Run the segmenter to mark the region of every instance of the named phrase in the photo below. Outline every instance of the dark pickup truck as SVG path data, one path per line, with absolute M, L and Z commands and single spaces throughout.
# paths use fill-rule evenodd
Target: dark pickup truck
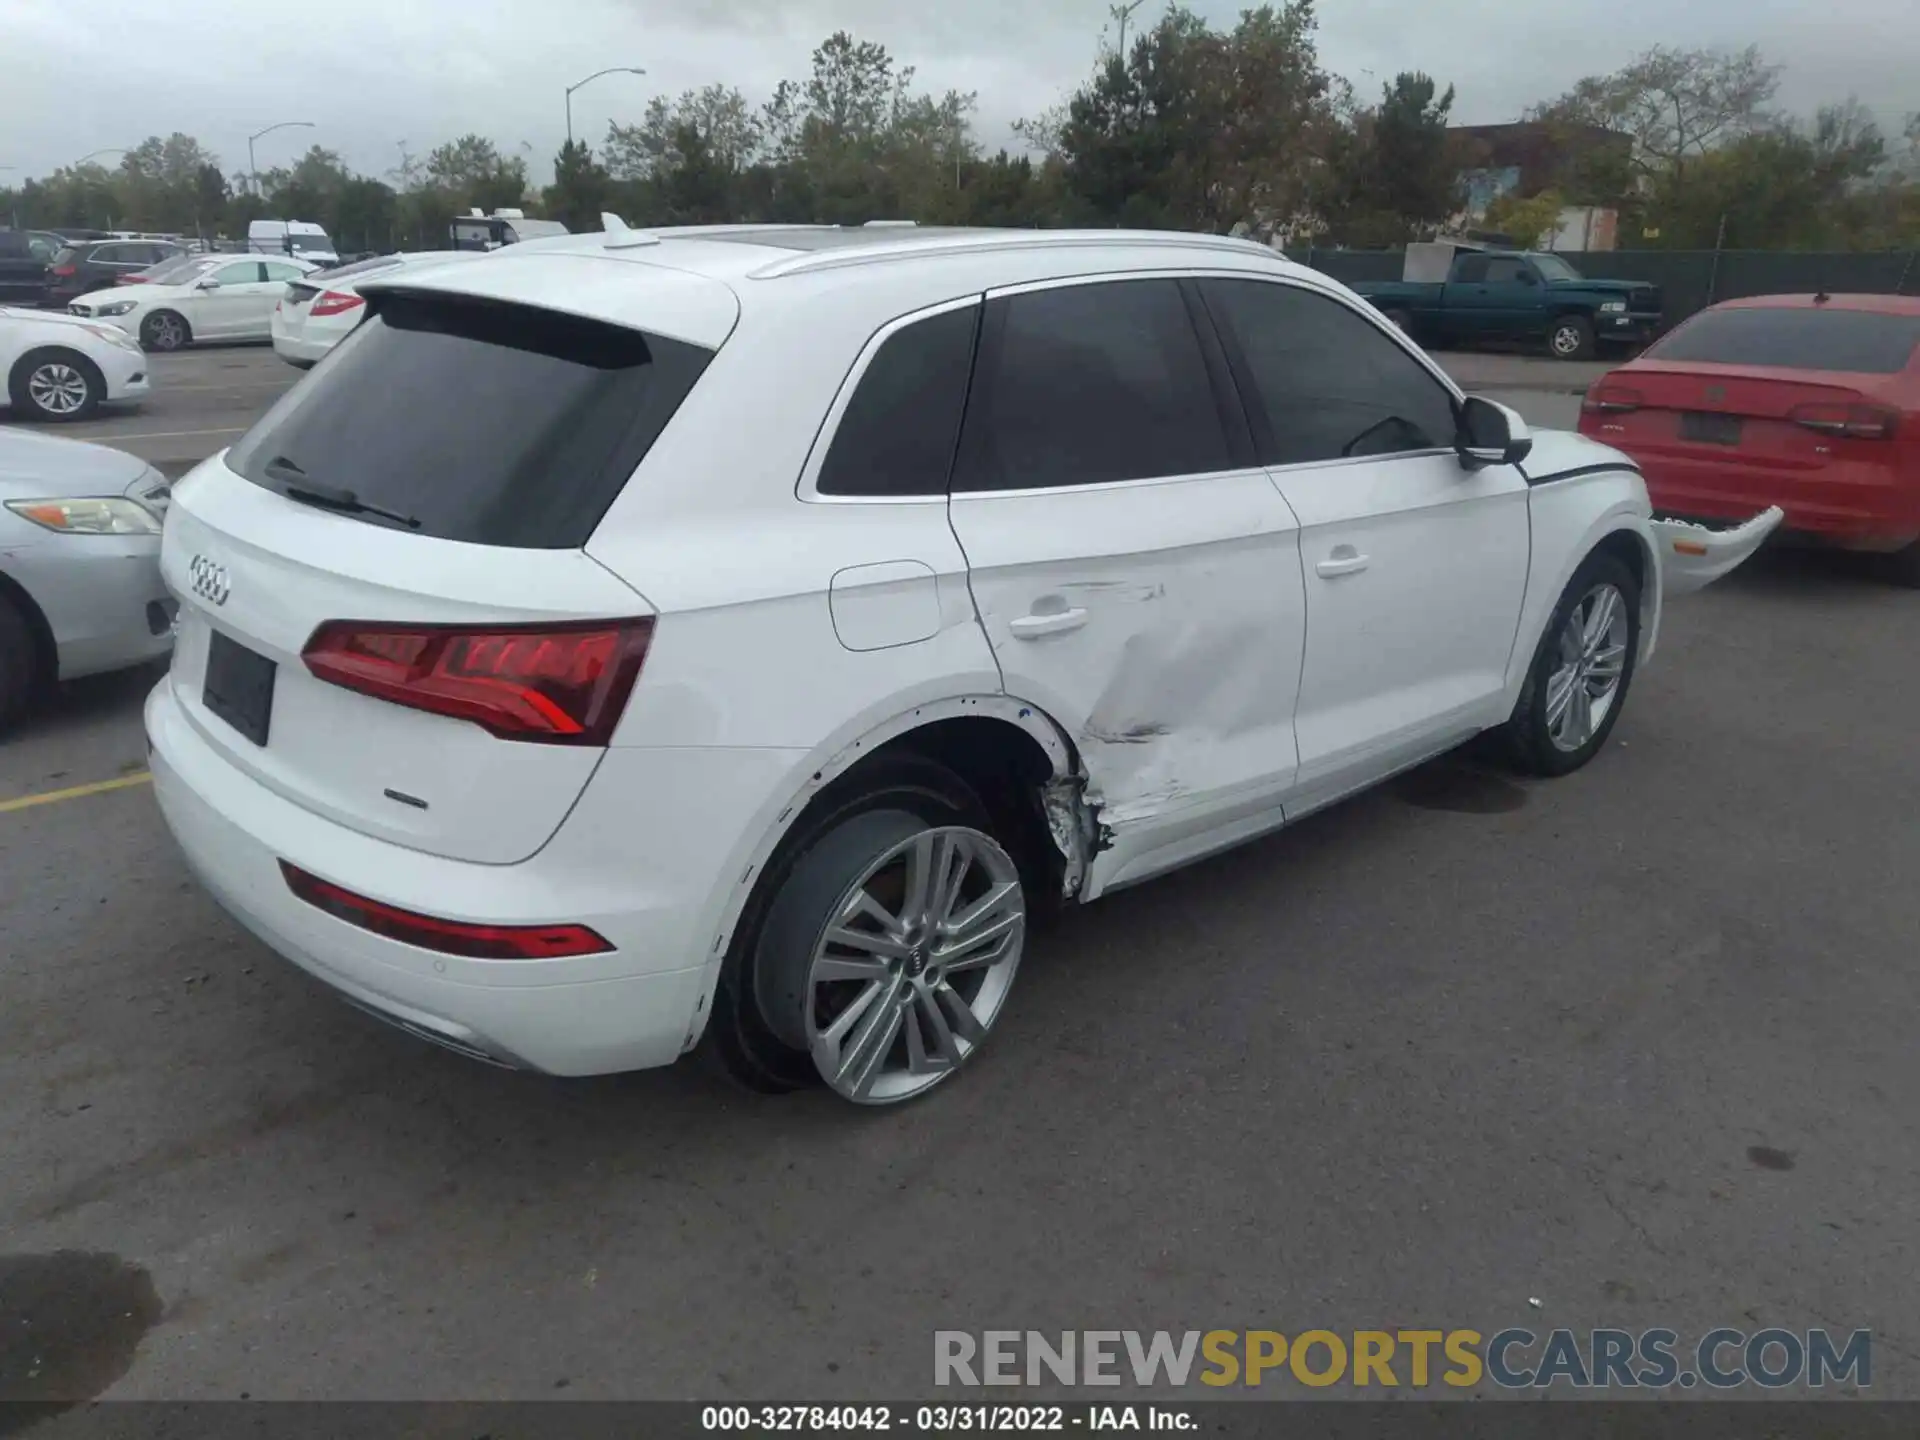
M 1487 342 L 1543 342 L 1552 356 L 1567 360 L 1591 359 L 1599 345 L 1641 345 L 1653 339 L 1660 326 L 1662 296 L 1659 287 L 1639 282 L 1587 279 L 1557 255 L 1535 252 L 1500 252 L 1427 245 L 1409 247 L 1404 280 L 1396 282 L 1360 282 L 1351 287 L 1420 342 L 1469 346 Z

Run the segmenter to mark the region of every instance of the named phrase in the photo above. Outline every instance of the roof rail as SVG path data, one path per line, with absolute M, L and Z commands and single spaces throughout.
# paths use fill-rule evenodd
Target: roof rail
M 873 219 L 864 223 L 862 228 L 871 229 L 894 229 L 917 228 L 919 222 L 909 219 Z
M 1041 231 L 1007 230 L 1003 232 L 888 240 L 796 254 L 750 271 L 748 279 L 765 280 L 885 261 L 913 259 L 925 256 L 985 253 L 1007 250 L 1134 246 L 1174 249 L 1205 248 L 1257 254 L 1274 261 L 1285 257 L 1261 242 L 1224 236 L 1150 231 Z

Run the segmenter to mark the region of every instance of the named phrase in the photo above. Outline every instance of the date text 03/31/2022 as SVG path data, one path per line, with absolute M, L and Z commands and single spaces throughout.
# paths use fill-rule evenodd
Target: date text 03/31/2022
M 1065 1406 L 1057 1405 L 779 1405 L 702 1407 L 702 1430 L 721 1432 L 899 1431 L 905 1433 L 1112 1431 L 1129 1430 L 1179 1432 L 1199 1430 L 1201 1422 L 1185 1410 L 1163 1405 L 1130 1404 Z

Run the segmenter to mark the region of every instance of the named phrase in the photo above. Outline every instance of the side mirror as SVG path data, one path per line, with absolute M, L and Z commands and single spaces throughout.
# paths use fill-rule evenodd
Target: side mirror
M 1478 396 L 1468 396 L 1457 412 L 1455 448 L 1463 467 L 1470 471 L 1500 464 L 1518 464 L 1530 454 L 1532 443 L 1530 430 L 1523 418 L 1514 410 Z
M 213 290 L 220 287 L 220 283 L 217 279 L 210 277 L 203 277 L 195 283 L 194 289 L 201 291 Z

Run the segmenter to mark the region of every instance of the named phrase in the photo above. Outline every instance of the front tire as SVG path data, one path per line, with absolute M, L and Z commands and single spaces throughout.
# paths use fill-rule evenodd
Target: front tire
M 179 350 L 191 342 L 191 329 L 184 317 L 170 310 L 160 310 L 146 317 L 141 326 L 140 337 L 142 347 L 151 352 L 167 353 Z
M 4 595 L 0 595 L 0 733 L 8 730 L 22 718 L 40 691 L 42 678 L 32 631 L 25 616 Z
M 853 1103 L 886 1105 L 918 1097 L 949 1077 L 976 1054 L 1006 1001 L 1022 953 L 1027 919 L 1022 876 L 970 787 L 940 765 L 911 756 L 888 762 L 853 789 L 828 799 L 770 866 L 752 926 L 744 926 L 723 975 L 713 1020 L 719 1052 L 738 1077 L 760 1090 L 785 1090 L 822 1082 Z
M 1640 586 L 1627 566 L 1611 554 L 1593 554 L 1579 567 L 1560 599 L 1541 640 L 1513 714 L 1503 729 L 1508 751 L 1519 768 L 1536 775 L 1552 777 L 1568 774 L 1589 762 L 1605 742 L 1622 711 L 1635 669 L 1640 637 Z
M 1595 352 L 1595 337 L 1591 322 L 1582 315 L 1567 315 L 1556 318 L 1552 323 L 1548 333 L 1548 349 L 1553 358 L 1568 361 L 1590 360 Z
M 73 423 L 90 417 L 106 396 L 106 382 L 97 367 L 83 355 L 65 349 L 46 349 L 29 353 L 17 363 L 9 379 L 9 396 L 16 411 L 50 423 Z

